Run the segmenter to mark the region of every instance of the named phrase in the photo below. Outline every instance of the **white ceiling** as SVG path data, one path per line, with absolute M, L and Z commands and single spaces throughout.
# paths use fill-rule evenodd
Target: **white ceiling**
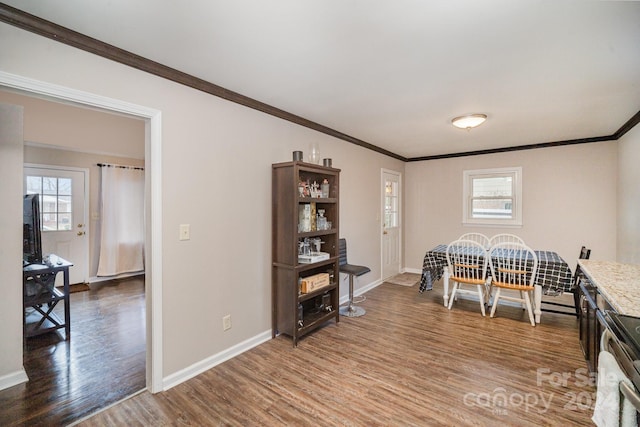
M 611 135 L 640 110 L 640 2 L 567 0 L 546 1 L 482 0 L 191 0 L 182 2 L 163 0 L 115 0 L 96 2 L 81 0 L 5 0 L 6 4 L 336 130 L 408 158 Z M 468 113 L 487 113 L 488 122 L 471 131 L 458 130 L 449 124 L 452 117 Z

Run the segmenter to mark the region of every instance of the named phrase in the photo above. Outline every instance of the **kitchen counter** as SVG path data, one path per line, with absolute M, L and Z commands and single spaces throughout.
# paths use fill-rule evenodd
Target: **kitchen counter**
M 640 317 L 640 265 L 632 264 L 625 264 L 609 261 L 583 260 L 577 260 L 583 272 L 592 282 L 618 313 L 631 316 Z

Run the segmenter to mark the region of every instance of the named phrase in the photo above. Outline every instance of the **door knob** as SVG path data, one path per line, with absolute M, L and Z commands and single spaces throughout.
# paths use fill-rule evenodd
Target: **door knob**
M 77 234 L 77 236 L 82 236 L 86 234 L 86 232 L 82 231 L 78 231 Z

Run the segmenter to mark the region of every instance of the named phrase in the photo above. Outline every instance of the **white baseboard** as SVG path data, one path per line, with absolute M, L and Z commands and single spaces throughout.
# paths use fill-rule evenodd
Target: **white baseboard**
M 420 274 L 420 275 L 422 274 L 422 270 L 420 269 L 406 268 L 402 271 L 408 273 Z
M 0 377 L 0 391 L 28 381 L 29 380 L 25 370 L 22 369 L 20 370 Z
M 220 364 L 271 339 L 272 339 L 272 331 L 269 330 L 246 340 L 221 352 L 194 364 L 182 370 L 168 376 L 163 379 L 163 392 L 198 375 L 203 372 Z

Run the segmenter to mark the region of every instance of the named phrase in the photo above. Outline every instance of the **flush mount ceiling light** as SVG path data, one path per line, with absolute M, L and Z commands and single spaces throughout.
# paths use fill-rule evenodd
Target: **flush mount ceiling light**
M 452 119 L 452 123 L 455 127 L 468 130 L 476 127 L 482 124 L 487 118 L 487 114 L 472 114 L 468 115 L 462 116 Z

